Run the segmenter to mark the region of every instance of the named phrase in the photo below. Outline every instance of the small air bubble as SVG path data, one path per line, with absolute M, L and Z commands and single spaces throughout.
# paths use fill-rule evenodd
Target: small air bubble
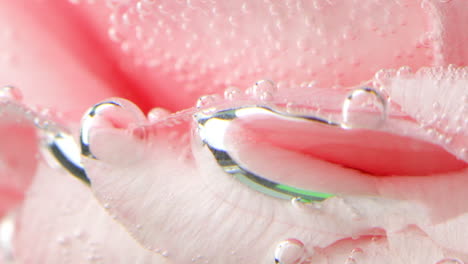
M 70 243 L 68 242 L 70 242 L 68 238 L 61 236 L 57 238 L 57 243 L 62 246 L 64 246 L 68 244 Z
M 467 105 L 468 105 L 468 95 L 464 95 L 463 97 L 462 95 L 462 102 Z
M 276 85 L 273 81 L 269 80 L 260 80 L 255 83 L 255 85 L 250 88 L 251 90 L 251 94 L 254 98 L 259 99 L 263 101 L 267 101 L 272 100 L 277 89 Z
M 110 39 L 115 42 L 120 42 L 122 39 L 119 32 L 118 32 L 116 28 L 112 27 L 108 29 L 108 34 Z
M 381 69 L 375 73 L 373 82 L 375 87 L 385 86 L 389 84 L 391 80 L 394 76 L 395 72 L 393 70 Z
M 199 97 L 198 101 L 197 99 L 196 108 L 199 109 L 204 108 L 212 106 L 221 99 L 220 98 L 218 95 L 212 94 L 214 95 L 206 95 Z
M 307 206 L 305 205 L 309 202 L 304 201 L 302 198 L 298 197 L 295 197 L 291 199 L 291 203 L 294 208 L 299 209 L 303 209 Z
M 22 99 L 22 95 L 21 91 L 17 88 L 13 86 L 4 86 L 0 88 L 0 100 L 3 99 L 18 101 L 21 101 Z
M 170 113 L 167 109 L 156 107 L 158 108 L 154 108 L 148 112 L 147 117 L 150 122 L 153 123 L 157 121 L 159 121 L 165 118 L 170 115 Z
M 287 239 L 277 244 L 274 254 L 274 258 L 275 264 L 297 264 L 301 263 L 304 258 L 306 254 L 304 244 L 300 240 L 296 239 Z
M 387 115 L 387 101 L 379 92 L 372 88 L 366 87 L 356 89 L 349 93 L 344 102 L 342 108 L 342 118 L 344 127 L 349 128 L 357 127 L 362 128 L 376 128 L 381 126 L 386 121 Z
M 8 263 L 12 263 L 14 259 L 13 254 L 14 250 L 13 249 L 13 238 L 15 231 L 15 215 L 11 213 L 3 216 L 0 220 L 0 261 Z
M 413 72 L 411 67 L 407 66 L 402 66 L 404 67 L 401 67 L 397 70 L 396 75 L 398 77 L 402 78 L 406 78 L 411 76 Z
M 463 159 L 468 160 L 468 148 L 462 148 L 460 151 L 460 155 Z
M 242 98 L 243 94 L 242 92 L 239 88 L 232 86 L 227 88 L 226 88 L 224 92 L 224 98 L 231 101 L 236 100 Z

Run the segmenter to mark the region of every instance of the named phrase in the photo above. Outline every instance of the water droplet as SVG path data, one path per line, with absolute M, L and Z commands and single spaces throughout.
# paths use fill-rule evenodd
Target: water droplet
M 349 93 L 344 102 L 342 108 L 342 113 L 343 127 L 348 128 L 377 128 L 384 124 L 387 117 L 387 101 L 379 92 L 372 88 L 366 87 L 362 88 L 358 88 Z
M 212 95 L 206 95 L 199 97 L 198 101 L 197 99 L 196 108 L 199 109 L 204 108 L 212 106 L 217 102 L 221 99 L 220 98 L 219 95 L 214 94 Z
M 91 150 L 90 141 L 91 131 L 95 129 L 108 128 L 130 129 L 135 128 L 146 122 L 146 118 L 139 108 L 131 102 L 127 100 L 119 98 L 113 98 L 97 104 L 90 108 L 85 114 L 81 122 L 80 139 L 81 151 L 82 155 L 88 157 L 96 159 Z
M 0 88 L 0 99 L 4 99 L 17 101 L 21 101 L 22 99 L 22 95 L 21 91 L 17 88 L 13 86 L 5 86 Z
M 224 98 L 228 100 L 233 101 L 242 98 L 243 94 L 241 90 L 239 88 L 232 86 L 227 88 L 226 88 L 224 92 Z
M 463 264 L 465 263 L 461 260 L 454 258 L 446 258 L 442 259 L 436 262 L 435 264 Z
M 263 101 L 268 101 L 272 100 L 277 89 L 277 88 L 274 82 L 270 80 L 260 80 L 255 83 L 255 84 L 251 89 L 251 95 L 255 98 L 259 99 Z
M 167 109 L 161 108 L 157 107 L 159 108 L 154 108 L 148 112 L 147 116 L 149 121 L 153 123 L 157 121 L 159 121 L 165 118 L 170 115 L 170 113 Z
M 277 244 L 274 254 L 274 259 L 276 264 L 297 264 L 301 263 L 306 254 L 305 250 L 304 245 L 300 240 L 294 239 L 287 239 Z
M 163 251 L 162 253 L 161 251 L 161 255 L 164 257 L 168 257 L 169 255 L 168 251 Z
M 0 262 L 5 263 L 13 263 L 14 259 L 13 258 L 13 238 L 15 231 L 15 213 L 11 213 L 5 215 L 0 221 Z

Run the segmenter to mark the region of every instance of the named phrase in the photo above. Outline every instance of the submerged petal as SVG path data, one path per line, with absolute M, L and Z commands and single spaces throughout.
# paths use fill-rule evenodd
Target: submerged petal
M 448 200 L 444 199 L 445 204 L 433 202 L 437 195 L 426 190 L 439 187 L 441 182 L 433 179 L 443 179 L 442 186 L 465 186 L 466 170 L 458 169 L 445 175 L 415 177 L 414 181 L 399 177 L 389 180 L 371 180 L 367 192 L 359 183 L 358 175 L 342 179 L 350 184 L 342 186 L 343 197 L 330 198 L 317 207 L 308 205 L 291 205 L 289 201 L 274 199 L 248 188 L 226 174 L 214 160 L 212 154 L 201 146 L 196 134 L 189 143 L 194 109 L 159 119 L 155 122 L 131 126 L 109 126 L 95 131 L 90 141 L 91 148 L 98 158 L 85 160 L 85 166 L 92 183 L 92 187 L 101 203 L 110 205 L 109 210 L 146 248 L 166 250 L 173 261 L 184 263 L 199 256 L 208 261 L 235 263 L 242 261 L 257 263 L 265 261 L 274 254 L 274 242 L 290 238 L 297 239 L 303 243 L 308 252 L 315 252 L 315 248 L 325 248 L 340 240 L 363 236 L 381 235 L 380 229 L 391 235 L 403 231 L 409 226 L 429 226 L 433 224 L 430 217 L 435 215 L 444 219 L 465 212 L 466 208 L 454 205 L 447 208 Z M 347 169 L 318 160 L 311 166 L 311 159 L 290 153 L 283 167 L 295 168 L 297 174 L 311 175 L 310 186 L 323 187 L 324 177 L 338 177 L 346 175 Z M 386 129 L 432 143 L 417 124 L 415 129 L 389 125 Z M 281 162 L 285 160 L 283 154 L 276 162 L 279 166 L 262 172 L 266 179 L 282 169 Z M 223 109 L 222 102 L 197 110 L 203 113 Z M 404 248 L 396 244 L 384 251 L 397 257 Z M 260 164 L 259 156 L 250 155 L 247 159 L 253 166 Z M 454 191 L 461 202 L 465 194 L 461 188 Z M 278 149 L 263 149 L 267 155 L 277 153 Z M 346 190 L 355 188 L 351 195 L 345 195 Z M 322 114 L 337 107 L 333 106 L 323 110 Z M 260 128 L 264 128 L 265 124 L 254 122 Z M 136 158 L 126 153 L 137 153 Z M 396 181 L 399 185 L 388 185 Z M 439 254 L 433 260 L 444 256 Z M 439 247 L 431 244 L 428 248 Z M 241 139 L 250 139 L 244 135 Z M 193 148 L 190 154 L 189 144 Z M 295 131 L 288 131 L 292 136 Z

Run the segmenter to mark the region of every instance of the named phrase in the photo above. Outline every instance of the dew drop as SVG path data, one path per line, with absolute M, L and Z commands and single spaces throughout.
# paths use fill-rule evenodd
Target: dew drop
M 463 264 L 465 263 L 461 260 L 454 258 L 446 258 L 442 259 L 436 262 L 435 264 Z
M 128 129 L 135 128 L 146 122 L 146 118 L 139 108 L 131 102 L 127 100 L 119 98 L 113 98 L 99 103 L 90 108 L 83 117 L 81 123 L 80 138 L 81 152 L 83 156 L 96 159 L 96 158 L 92 153 L 90 143 L 90 137 L 94 129 L 113 128 Z
M 0 221 L 0 263 L 13 263 L 14 259 L 13 254 L 13 238 L 15 231 L 15 214 L 11 213 L 5 215 Z
M 304 245 L 300 240 L 294 239 L 287 239 L 277 244 L 274 254 L 274 258 L 275 264 L 297 264 L 301 263 L 306 254 L 305 250 Z
M 21 91 L 17 88 L 13 86 L 4 86 L 0 88 L 0 99 L 4 99 L 17 101 L 21 101 L 22 99 L 22 95 Z
M 241 90 L 239 88 L 232 86 L 227 88 L 226 88 L 224 92 L 224 98 L 228 100 L 233 101 L 242 98 L 243 94 Z
M 157 107 L 159 108 L 154 108 L 148 112 L 147 116 L 149 121 L 152 123 L 159 121 L 165 118 L 170 115 L 170 113 L 167 109 L 161 108 Z
M 220 98 L 218 95 L 212 94 L 214 95 L 206 95 L 199 97 L 198 101 L 197 99 L 196 108 L 199 109 L 204 108 L 212 106 L 221 99 Z
M 377 128 L 384 124 L 387 117 L 387 101 L 379 92 L 372 88 L 366 87 L 358 88 L 349 93 L 344 102 L 342 108 L 342 113 L 343 127 L 348 128 Z

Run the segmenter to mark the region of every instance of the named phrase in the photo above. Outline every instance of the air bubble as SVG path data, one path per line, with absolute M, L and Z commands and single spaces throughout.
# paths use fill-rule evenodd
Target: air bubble
M 461 260 L 454 258 L 446 258 L 442 259 L 436 262 L 435 264 L 463 264 L 465 263 Z
M 199 109 L 200 109 L 212 106 L 221 99 L 220 98 L 218 95 L 212 94 L 214 95 L 206 95 L 199 97 L 198 101 L 197 99 L 196 108 Z
M 5 215 L 0 221 L 0 263 L 14 263 L 13 250 L 13 238 L 15 231 L 16 226 L 15 225 L 15 213 L 11 213 Z
M 138 107 L 131 102 L 127 100 L 119 98 L 113 98 L 97 104 L 90 108 L 83 117 L 81 123 L 80 138 L 81 152 L 83 156 L 97 159 L 92 153 L 90 143 L 90 137 L 93 130 L 105 128 L 123 128 L 121 129 L 135 128 L 139 125 L 143 124 L 146 120 L 145 117 Z
M 407 66 L 403 66 L 398 69 L 396 73 L 396 76 L 400 78 L 406 78 L 411 76 L 413 72 L 411 67 Z
M 110 39 L 115 42 L 120 42 L 122 39 L 119 33 L 116 28 L 112 27 L 110 29 L 109 27 L 108 34 Z
M 242 98 L 243 94 L 241 90 L 239 88 L 232 86 L 227 88 L 226 88 L 224 92 L 224 98 L 228 100 L 233 101 Z
M 305 209 L 307 205 L 308 202 L 303 199 L 299 197 L 295 197 L 291 199 L 291 203 L 294 208 L 299 209 Z
M 344 102 L 342 108 L 342 115 L 343 127 L 348 128 L 377 128 L 383 125 L 387 117 L 387 101 L 379 92 L 372 88 L 366 87 L 362 88 L 358 88 L 349 93 Z
M 13 86 L 5 86 L 0 88 L 0 100 L 3 99 L 11 100 L 16 101 L 21 101 L 22 99 L 22 95 L 21 91 L 17 88 Z
M 345 264 L 356 264 L 358 263 L 357 260 L 361 254 L 362 255 L 364 253 L 363 249 L 359 248 L 354 248 L 350 253 L 348 257 L 345 262 Z
M 277 90 L 276 84 L 273 81 L 269 80 L 261 80 L 256 82 L 254 86 L 250 87 L 251 91 L 249 91 L 254 98 L 259 99 L 263 101 L 269 101 L 273 99 L 275 94 Z
M 462 159 L 468 160 L 468 148 L 462 148 L 460 151 L 460 155 Z
M 62 246 L 64 246 L 68 245 L 70 241 L 67 237 L 61 236 L 60 235 L 57 239 L 57 243 Z
M 374 76 L 373 82 L 374 87 L 380 87 L 387 86 L 390 82 L 392 78 L 393 78 L 395 74 L 394 70 L 380 69 L 382 70 L 377 71 Z
M 275 264 L 297 264 L 301 263 L 304 258 L 306 254 L 305 248 L 303 243 L 299 240 L 295 239 L 287 239 L 277 244 L 274 254 L 274 258 Z
M 165 118 L 170 115 L 170 113 L 167 109 L 161 108 L 157 107 L 159 108 L 154 108 L 148 112 L 147 117 L 150 122 L 153 123 L 157 121 L 159 121 Z

